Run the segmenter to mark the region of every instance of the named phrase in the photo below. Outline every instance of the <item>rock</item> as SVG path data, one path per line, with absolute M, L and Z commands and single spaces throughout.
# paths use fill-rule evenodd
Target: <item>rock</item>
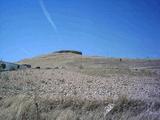
M 22 64 L 22 66 L 24 66 L 28 68 L 31 68 L 31 65 L 29 64 Z

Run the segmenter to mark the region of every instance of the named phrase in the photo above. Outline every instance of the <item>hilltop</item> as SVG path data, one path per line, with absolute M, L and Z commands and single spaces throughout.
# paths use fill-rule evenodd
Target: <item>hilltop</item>
M 32 66 L 32 68 L 22 70 L 2 72 L 0 76 L 0 118 L 11 120 L 12 119 L 36 119 L 49 120 L 53 119 L 58 120 L 145 120 L 159 120 L 160 116 L 160 60 L 144 59 L 111 58 L 103 57 L 82 56 L 81 52 L 77 54 L 70 52 L 62 51 L 36 57 L 29 59 L 22 60 L 17 64 L 28 64 Z

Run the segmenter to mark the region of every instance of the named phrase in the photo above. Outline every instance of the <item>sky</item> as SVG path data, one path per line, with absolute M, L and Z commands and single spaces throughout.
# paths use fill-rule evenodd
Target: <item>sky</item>
M 8 61 L 18 61 L 26 58 L 30 58 L 36 56 L 44 54 L 51 53 L 58 50 L 64 50 L 69 49 L 82 51 L 84 55 L 95 56 L 115 57 L 136 58 L 160 58 L 160 0 L 0 0 L 0 59 Z

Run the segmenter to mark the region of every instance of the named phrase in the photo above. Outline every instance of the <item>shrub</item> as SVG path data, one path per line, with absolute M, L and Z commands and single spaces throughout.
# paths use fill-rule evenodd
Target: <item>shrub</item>
M 57 53 L 72 53 L 82 55 L 82 52 L 73 50 L 61 50 L 59 51 L 54 52 Z
M 38 66 L 36 67 L 34 68 L 36 69 L 40 69 L 40 67 Z

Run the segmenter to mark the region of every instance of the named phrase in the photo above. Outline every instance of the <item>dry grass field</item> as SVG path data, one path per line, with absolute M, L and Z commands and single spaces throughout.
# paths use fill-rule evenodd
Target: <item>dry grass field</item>
M 71 53 L 54 53 L 20 61 L 19 64 L 31 64 L 33 68 L 14 71 L 6 71 L 0 73 L 0 120 L 160 120 L 160 60 L 140 59 L 122 59 L 114 58 L 92 57 L 83 56 Z

